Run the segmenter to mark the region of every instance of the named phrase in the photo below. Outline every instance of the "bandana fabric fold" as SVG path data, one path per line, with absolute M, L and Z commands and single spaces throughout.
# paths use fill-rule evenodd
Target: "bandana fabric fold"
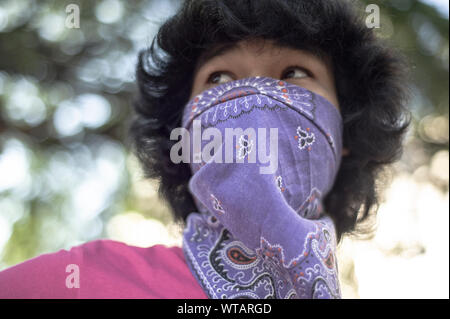
M 226 83 L 205 91 L 193 98 L 186 106 L 182 121 L 183 127 L 193 135 L 196 128 L 200 128 L 207 135 L 222 139 L 217 148 L 209 148 L 207 153 L 213 150 L 213 156 L 206 161 L 195 149 L 194 142 L 190 139 L 190 145 L 194 150 L 189 156 L 192 173 L 189 188 L 200 211 L 189 214 L 183 237 L 183 250 L 190 269 L 210 298 L 341 298 L 336 257 L 335 226 L 322 207 L 322 201 L 333 185 L 341 160 L 343 123 L 339 111 L 326 99 L 304 88 L 276 79 L 264 77 L 254 77 Z M 208 147 L 209 139 L 201 139 L 201 150 Z M 232 157 L 223 154 L 232 149 Z M 230 135 L 233 145 L 229 147 Z

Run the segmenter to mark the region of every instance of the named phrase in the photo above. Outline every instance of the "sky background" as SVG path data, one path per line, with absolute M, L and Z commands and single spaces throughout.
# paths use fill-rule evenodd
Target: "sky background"
M 448 18 L 449 16 L 449 1 L 445 0 L 420 0 L 423 2 L 431 5 L 437 8 L 442 14 Z

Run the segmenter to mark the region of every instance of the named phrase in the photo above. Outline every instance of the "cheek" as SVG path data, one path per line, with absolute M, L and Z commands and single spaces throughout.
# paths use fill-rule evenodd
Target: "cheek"
M 191 90 L 191 94 L 189 98 L 189 100 L 190 100 L 196 96 L 197 95 L 201 93 L 201 87 L 198 83 L 194 82 L 194 83 Z
M 190 100 L 196 95 L 197 95 L 195 88 L 193 87 L 191 91 L 191 93 L 189 97 L 189 101 Z
M 322 85 L 316 81 L 308 79 L 302 79 L 298 80 L 292 79 L 293 80 L 288 80 L 286 81 L 296 85 L 297 85 L 315 93 L 323 97 L 333 104 L 339 111 L 341 109 L 340 108 L 335 90 L 326 88 Z
M 205 72 L 203 68 L 201 68 L 194 73 L 192 85 L 190 99 L 194 98 L 195 96 L 199 94 L 205 89 L 204 86 L 206 79 L 205 78 Z
M 336 93 L 335 92 L 335 91 L 328 90 L 321 88 L 317 93 L 324 97 L 325 98 L 330 102 L 339 110 L 340 110 L 340 108 Z
M 320 94 L 318 91 L 318 95 L 319 94 L 325 98 L 330 102 L 339 110 L 340 110 L 340 108 L 338 100 L 336 94 L 327 90 L 322 90 L 322 91 Z
M 330 87 L 332 88 L 326 88 L 328 89 L 322 88 L 323 93 L 322 94 L 323 98 L 324 97 L 329 101 L 340 111 L 340 107 L 337 95 L 337 93 L 334 87 Z

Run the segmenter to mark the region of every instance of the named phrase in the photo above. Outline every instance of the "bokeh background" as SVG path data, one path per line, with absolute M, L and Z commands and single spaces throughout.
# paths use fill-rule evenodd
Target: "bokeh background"
M 157 196 L 157 181 L 145 180 L 135 158 L 130 151 L 130 141 L 127 132 L 132 114 L 132 103 L 136 90 L 134 72 L 137 52 L 150 44 L 159 27 L 179 7 L 179 0 L 120 1 L 116 0 L 91 1 L 85 0 L 0 0 L 0 270 L 44 253 L 53 252 L 100 238 L 107 238 L 146 248 L 155 244 L 180 245 L 181 226 L 173 223 L 168 208 Z M 375 32 L 407 54 L 412 66 L 413 96 L 410 106 L 413 113 L 413 122 L 405 141 L 405 151 L 401 160 L 387 170 L 388 181 L 379 186 L 383 191 L 383 201 L 378 213 L 376 234 L 370 241 L 347 237 L 339 247 L 339 267 L 344 298 L 449 298 L 449 43 L 448 0 L 387 0 L 363 2 L 378 4 L 381 10 L 381 28 Z M 79 5 L 80 12 L 80 28 L 67 28 L 65 23 L 67 18 L 66 7 L 71 4 Z

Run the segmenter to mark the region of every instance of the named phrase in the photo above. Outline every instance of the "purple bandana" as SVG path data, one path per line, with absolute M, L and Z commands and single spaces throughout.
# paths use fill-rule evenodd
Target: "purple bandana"
M 183 237 L 183 249 L 190 269 L 210 298 L 341 298 L 335 253 L 336 247 L 335 229 L 332 221 L 322 209 L 322 200 L 332 187 L 341 162 L 343 120 L 337 108 L 324 98 L 304 88 L 282 81 L 265 77 L 253 77 L 226 83 L 207 90 L 198 95 L 187 104 L 183 118 L 183 125 L 194 138 L 189 142 L 194 151 L 189 156 L 193 175 L 188 185 L 200 212 L 189 214 Z M 201 149 L 203 158 L 192 140 L 201 138 L 194 128 L 202 130 Z M 213 138 L 221 141 L 211 148 Z M 205 161 L 205 153 L 215 155 Z

